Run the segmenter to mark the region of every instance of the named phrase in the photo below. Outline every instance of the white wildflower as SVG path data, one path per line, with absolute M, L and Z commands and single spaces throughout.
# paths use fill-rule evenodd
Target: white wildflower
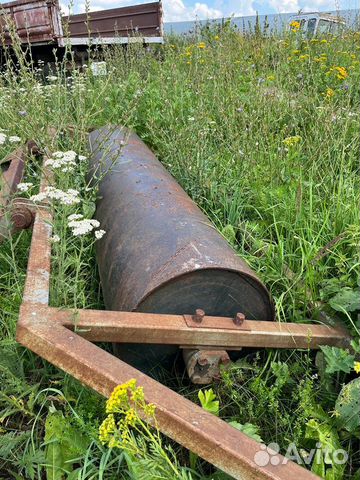
M 72 229 L 72 234 L 75 236 L 80 236 L 85 235 L 89 233 L 100 226 L 100 222 L 94 219 L 74 219 L 76 220 L 71 220 L 68 222 L 68 226 Z
M 53 82 L 57 81 L 58 77 L 53 75 L 50 75 L 46 77 L 48 81 Z
M 66 172 L 71 171 L 76 165 L 75 161 L 77 154 L 73 151 L 68 151 L 64 152 L 60 151 L 55 151 L 52 156 L 55 158 L 50 158 L 45 161 L 45 166 L 49 166 L 55 169 L 61 169 L 61 171 Z
M 78 214 L 74 213 L 76 214 L 72 214 L 68 216 L 68 220 L 70 221 L 82 219 L 83 217 L 83 215 L 82 214 Z
M 9 138 L 8 139 L 10 143 L 17 143 L 21 141 L 21 138 L 17 136 L 13 135 L 15 136 L 9 136 Z
M 2 133 L 0 133 L 0 145 L 4 144 L 6 140 L 7 136 L 6 134 Z
M 49 186 L 44 189 L 44 191 L 36 195 L 33 195 L 30 199 L 35 202 L 40 202 L 46 199 L 56 200 L 65 205 L 72 205 L 80 202 L 80 199 L 78 198 L 79 192 L 72 189 L 68 189 L 67 191 L 63 191 L 54 187 Z
M 45 193 L 44 192 L 40 192 L 42 193 L 36 194 L 30 197 L 30 200 L 36 203 L 38 203 L 44 201 L 47 197 Z
M 20 183 L 17 185 L 17 189 L 22 192 L 25 192 L 29 190 L 33 185 L 33 183 L 29 182 L 22 182 L 24 183 Z
M 96 239 L 100 239 L 105 235 L 106 231 L 101 229 L 96 231 L 95 230 L 95 235 Z
M 83 161 L 87 160 L 87 157 L 83 155 L 78 155 L 78 157 L 79 161 Z
M 60 242 L 60 239 L 59 235 L 54 234 L 50 239 L 50 240 L 52 243 L 56 243 Z

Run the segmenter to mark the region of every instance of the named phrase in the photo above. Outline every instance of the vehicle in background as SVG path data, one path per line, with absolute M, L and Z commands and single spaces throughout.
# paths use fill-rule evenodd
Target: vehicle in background
M 54 60 L 53 52 L 54 48 L 58 57 L 65 51 L 65 46 L 70 45 L 77 61 L 83 63 L 86 59 L 89 47 L 100 47 L 105 45 L 124 44 L 138 42 L 146 45 L 163 42 L 163 25 L 161 0 L 156 2 L 67 16 L 62 16 L 59 5 L 58 0 L 18 0 L 0 5 L 0 51 L 5 45 L 11 46 L 16 39 L 23 45 L 31 48 L 32 60 L 41 60 L 45 62 Z
M 299 23 L 299 30 L 303 33 L 310 38 L 317 35 L 331 34 L 336 35 L 342 31 L 346 24 L 345 20 L 341 17 L 326 13 L 314 12 L 308 12 L 301 14 L 295 15 L 290 18 L 289 28 L 293 28 L 294 22 Z

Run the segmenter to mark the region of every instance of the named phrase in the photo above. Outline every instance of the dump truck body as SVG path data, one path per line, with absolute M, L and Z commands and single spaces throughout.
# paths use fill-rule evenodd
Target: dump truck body
M 61 21 L 60 9 L 57 1 L 41 0 L 17 0 L 17 1 L 6 3 L 0 5 L 0 44 L 12 45 L 13 37 L 12 32 L 18 36 L 22 43 L 29 43 L 32 45 L 42 45 L 50 43 L 56 43 L 60 46 L 63 46 L 63 31 Z
M 161 43 L 163 34 L 162 23 L 162 10 L 160 2 L 154 2 L 145 4 L 112 9 L 68 16 L 63 18 L 64 24 L 66 24 L 69 34 L 69 39 L 72 45 L 87 45 L 91 38 L 91 43 L 100 44 L 128 43 L 130 37 L 144 39 L 145 43 Z
M 69 43 L 73 46 L 106 44 L 127 43 L 136 41 L 146 43 L 162 43 L 162 9 L 161 2 L 156 2 L 139 5 L 61 17 L 58 0 L 19 0 L 0 5 L 0 45 L 11 45 L 17 35 L 23 44 L 29 44 L 33 47 L 43 46 L 62 47 Z

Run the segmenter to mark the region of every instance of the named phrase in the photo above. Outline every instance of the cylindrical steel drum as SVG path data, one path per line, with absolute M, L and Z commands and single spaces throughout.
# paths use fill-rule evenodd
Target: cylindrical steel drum
M 105 127 L 90 133 L 89 140 L 91 152 L 90 174 L 99 180 L 99 199 L 97 203 L 96 217 L 107 234 L 97 244 L 96 253 L 106 309 L 115 310 L 178 314 L 192 314 L 200 307 L 208 315 L 233 317 L 237 312 L 244 313 L 247 319 L 274 320 L 274 310 L 268 291 L 249 267 L 234 251 L 206 217 L 136 134 L 124 128 Z M 177 349 L 172 346 L 149 345 L 145 346 L 121 345 L 118 349 L 119 356 L 139 369 L 160 364 L 164 365 L 173 362 Z

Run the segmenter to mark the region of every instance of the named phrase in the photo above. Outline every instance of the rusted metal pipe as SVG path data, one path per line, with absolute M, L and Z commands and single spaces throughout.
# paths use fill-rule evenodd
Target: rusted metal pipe
M 240 311 L 249 319 L 274 320 L 274 310 L 268 291 L 248 265 L 238 256 L 201 211 L 136 134 L 124 128 L 105 127 L 90 133 L 89 140 L 91 152 L 90 175 L 99 181 L 99 199 L 97 203 L 96 217 L 107 233 L 97 244 L 97 258 L 106 309 L 171 314 L 190 314 L 202 310 L 208 315 L 234 317 Z M 150 347 L 121 344 L 117 349 L 119 356 L 134 366 L 141 369 L 158 364 L 169 367 L 173 364 L 177 349 L 171 346 L 157 345 Z

